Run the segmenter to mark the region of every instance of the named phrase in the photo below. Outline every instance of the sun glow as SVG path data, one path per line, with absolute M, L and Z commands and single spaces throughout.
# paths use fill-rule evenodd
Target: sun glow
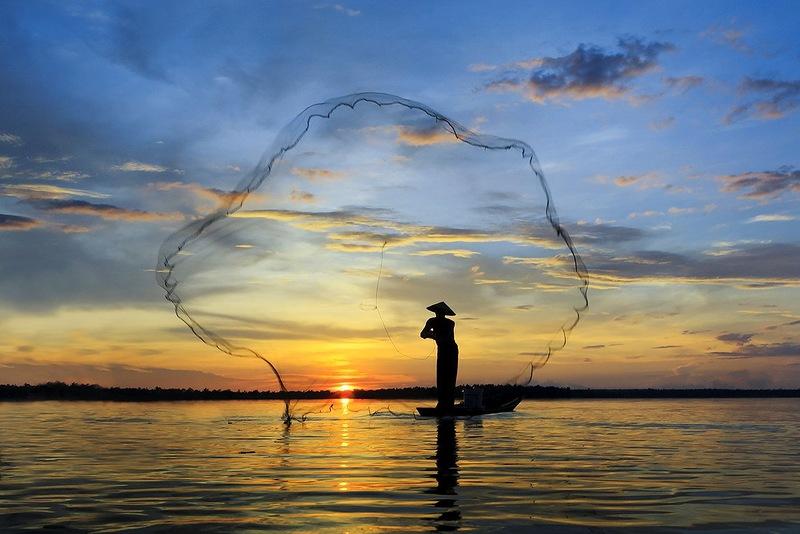
M 340 394 L 340 396 L 345 397 L 349 397 L 354 389 L 353 385 L 347 384 L 341 384 L 337 389 Z

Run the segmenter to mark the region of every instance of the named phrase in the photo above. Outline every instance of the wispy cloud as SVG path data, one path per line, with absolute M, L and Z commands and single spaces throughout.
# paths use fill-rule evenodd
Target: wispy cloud
M 160 165 L 140 162 L 136 161 L 129 161 L 119 165 L 115 165 L 111 167 L 112 170 L 126 172 L 162 173 L 171 171 L 171 169 Z
M 25 200 L 61 199 L 75 196 L 99 199 L 108 198 L 109 194 L 100 193 L 88 190 L 62 187 L 61 186 L 46 184 L 15 184 L 0 187 L 0 194 Z
M 28 217 L 5 214 L 0 213 L 0 232 L 5 231 L 25 231 L 42 226 L 42 222 Z
M 225 191 L 195 183 L 179 182 L 156 182 L 148 184 L 148 188 L 163 192 L 172 191 L 186 191 L 199 198 L 213 202 L 216 205 L 224 204 L 242 195 L 241 193 Z
M 714 25 L 699 35 L 716 43 L 728 46 L 738 51 L 747 53 L 751 52 L 750 46 L 746 43 L 744 39 L 746 32 L 743 30 L 734 26 Z
M 481 253 L 467 249 L 427 249 L 414 252 L 410 255 L 423 256 L 451 256 L 461 258 L 470 258 Z
M 331 10 L 346 15 L 350 17 L 355 17 L 361 15 L 361 11 L 356 9 L 350 8 L 342 4 L 337 3 L 333 4 L 321 4 L 314 6 L 315 9 L 322 10 Z
M 747 223 L 768 222 L 781 222 L 792 221 L 797 220 L 795 216 L 780 214 L 761 214 L 748 219 Z
M 718 176 L 718 179 L 723 182 L 722 192 L 743 192 L 740 198 L 763 201 L 776 198 L 787 192 L 800 192 L 800 170 L 796 170 L 791 167 L 782 167 L 776 170 L 756 172 L 748 172 L 739 174 Z
M 671 89 L 683 93 L 700 86 L 706 81 L 703 77 L 694 75 L 687 75 L 689 76 L 675 77 L 664 77 L 663 82 Z
M 10 133 L 4 132 L 0 132 L 0 143 L 4 144 L 17 145 L 22 144 L 22 139 L 18 136 Z
M 308 204 L 315 203 L 316 199 L 315 195 L 309 192 L 297 189 L 293 189 L 290 194 L 290 199 L 295 202 L 303 203 Z
M 658 131 L 666 130 L 670 128 L 675 125 L 676 120 L 674 116 L 668 116 L 663 118 L 652 121 L 649 126 L 651 130 Z
M 292 167 L 290 170 L 291 174 L 305 179 L 311 181 L 331 181 L 343 179 L 346 175 L 344 172 L 331 170 L 324 168 L 298 167 Z
M 62 214 L 79 215 L 97 217 L 108 220 L 119 220 L 135 222 L 149 222 L 169 220 L 183 220 L 183 215 L 179 213 L 161 213 L 120 207 L 108 204 L 99 204 L 78 200 L 49 200 L 35 204 L 37 208 L 44 211 Z
M 488 90 L 519 92 L 532 102 L 543 103 L 553 100 L 579 100 L 593 98 L 603 98 L 608 100 L 626 98 L 634 100 L 631 96 L 631 81 L 656 68 L 660 54 L 675 49 L 671 43 L 661 42 L 651 42 L 635 37 L 625 37 L 618 39 L 616 51 L 610 51 L 596 45 L 581 44 L 572 52 L 564 56 L 550 57 L 539 57 L 517 63 L 516 69 L 485 84 Z M 524 74 L 519 71 L 527 68 L 533 69 Z
M 724 124 L 730 124 L 746 117 L 752 117 L 763 120 L 773 120 L 782 118 L 794 111 L 800 106 L 800 80 L 757 79 L 746 77 L 739 86 L 739 93 L 745 97 L 749 96 L 753 97 L 749 102 L 735 106 L 723 119 Z

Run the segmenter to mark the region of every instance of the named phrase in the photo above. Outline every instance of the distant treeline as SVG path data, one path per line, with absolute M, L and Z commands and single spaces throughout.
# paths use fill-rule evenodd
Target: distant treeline
M 0 385 L 0 400 L 87 400 L 110 401 L 181 401 L 204 400 L 259 400 L 282 399 L 328 399 L 341 397 L 343 393 L 326 390 L 279 392 L 254 390 L 242 391 L 181 388 L 138 388 L 104 387 L 97 385 L 56 382 L 34 385 Z M 541 386 L 497 385 L 486 384 L 474 386 L 483 388 L 485 397 L 522 397 L 536 399 L 654 399 L 677 398 L 715 398 L 800 397 L 800 389 L 573 389 L 566 387 Z M 436 390 L 432 387 L 409 387 L 368 390 L 357 389 L 349 393 L 350 397 L 365 399 L 436 399 Z M 464 388 L 459 386 L 458 391 L 459 397 Z

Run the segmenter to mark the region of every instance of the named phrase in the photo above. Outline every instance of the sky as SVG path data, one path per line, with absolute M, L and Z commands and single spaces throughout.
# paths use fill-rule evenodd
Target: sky
M 283 127 L 310 104 L 357 92 L 386 92 L 422 103 L 479 134 L 523 140 L 535 150 L 560 216 L 589 272 L 589 306 L 567 342 L 535 376 L 536 383 L 589 387 L 800 387 L 800 169 L 800 39 L 792 23 L 800 10 L 795 2 L 598 2 L 546 3 L 408 2 L 10 2 L 0 8 L 0 383 L 34 383 L 57 380 L 127 386 L 276 388 L 270 370 L 257 358 L 235 358 L 201 342 L 176 316 L 154 274 L 159 246 L 175 232 L 226 205 L 235 186 L 250 175 Z M 269 355 L 294 389 L 433 385 L 435 367 L 431 347 L 416 337 L 432 302 L 447 300 L 457 312 L 461 383 L 507 382 L 542 351 L 575 312 L 577 281 L 564 267 L 568 252 L 545 231 L 543 193 L 521 158 L 456 143 L 437 123 L 411 112 L 366 106 L 315 123 L 308 136 L 213 239 L 196 241 L 181 259 L 181 294 L 195 319 L 231 341 Z M 391 345 L 373 306 L 376 280 L 383 286 L 378 303 L 398 350 Z M 384 240 L 386 273 L 376 277 Z

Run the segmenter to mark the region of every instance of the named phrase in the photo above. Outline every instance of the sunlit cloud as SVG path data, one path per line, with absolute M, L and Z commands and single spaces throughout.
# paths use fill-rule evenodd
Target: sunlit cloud
M 210 201 L 216 206 L 225 204 L 241 196 L 241 193 L 225 191 L 215 188 L 209 187 L 194 183 L 176 182 L 157 182 L 148 184 L 148 187 L 158 191 L 186 191 L 201 199 Z M 260 198 L 257 194 L 254 198 Z
M 49 200 L 35 205 L 41 210 L 54 213 L 97 217 L 108 220 L 120 220 L 136 222 L 150 222 L 170 220 L 183 220 L 183 215 L 179 213 L 162 213 L 133 209 L 124 208 L 108 204 L 99 204 L 78 200 Z
M 291 167 L 290 172 L 295 176 L 300 177 L 313 182 L 324 181 L 333 181 L 342 179 L 347 175 L 343 172 L 322 168 L 298 167 Z
M 596 45 L 581 44 L 572 52 L 563 56 L 534 58 L 519 64 L 533 69 L 528 73 L 512 72 L 485 84 L 488 90 L 506 92 L 510 91 L 522 93 L 526 99 L 538 103 L 544 103 L 551 100 L 578 100 L 594 98 L 602 98 L 608 100 L 627 98 L 632 101 L 637 101 L 632 95 L 630 81 L 657 68 L 660 54 L 674 49 L 674 44 L 663 42 L 648 42 L 643 39 L 634 37 L 618 38 L 617 51 L 609 51 Z
M 800 80 L 783 80 L 762 78 L 758 79 L 747 77 L 739 84 L 739 93 L 745 97 L 753 97 L 750 101 L 736 106 L 730 110 L 723 120 L 726 125 L 747 117 L 752 117 L 762 120 L 773 120 L 780 119 L 797 109 L 800 104 Z
M 459 258 L 470 258 L 481 253 L 476 251 L 465 249 L 425 249 L 427 250 L 422 250 L 411 253 L 411 255 L 422 256 L 451 256 Z
M 780 214 L 761 214 L 748 219 L 747 223 L 768 222 L 784 222 L 797 220 L 795 216 Z
M 171 171 L 171 169 L 160 165 L 134 161 L 129 161 L 122 164 L 113 166 L 111 168 L 112 170 L 126 172 L 162 173 Z
M 111 195 L 83 189 L 68 188 L 60 186 L 47 184 L 15 184 L 0 187 L 0 194 L 6 196 L 13 197 L 24 200 L 39 200 L 62 199 L 75 196 L 99 199 L 107 198 Z
M 718 176 L 718 179 L 723 183 L 722 192 L 745 192 L 739 198 L 763 201 L 776 198 L 788 192 L 800 193 L 800 170 L 796 170 L 791 167 L 782 167 L 776 170 L 757 172 L 748 172 L 739 174 Z
M 28 217 L 5 214 L 0 213 L 0 232 L 9 231 L 25 231 L 40 227 L 42 226 L 42 222 Z

